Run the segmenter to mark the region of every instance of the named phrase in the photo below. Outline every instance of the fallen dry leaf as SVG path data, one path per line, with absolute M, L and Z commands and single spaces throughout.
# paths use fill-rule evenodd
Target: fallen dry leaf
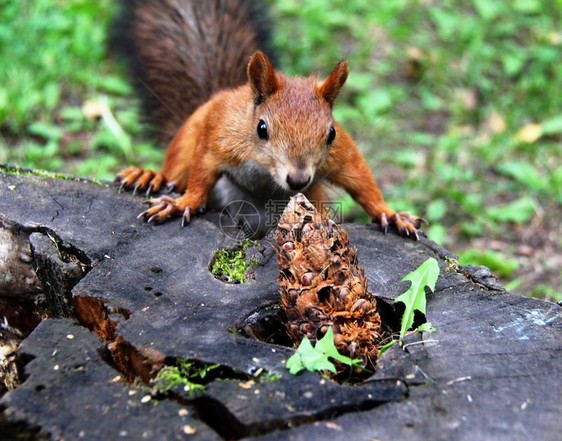
M 520 129 L 515 136 L 517 141 L 530 144 L 535 142 L 541 137 L 542 133 L 542 127 L 538 124 L 529 124 Z

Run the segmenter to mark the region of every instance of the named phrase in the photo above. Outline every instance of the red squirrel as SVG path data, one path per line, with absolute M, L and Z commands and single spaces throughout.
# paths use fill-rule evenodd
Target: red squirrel
M 116 179 L 122 189 L 155 193 L 165 186 L 181 194 L 177 199 L 166 195 L 148 201 L 150 207 L 138 216 L 150 222 L 160 223 L 173 216 L 182 216 L 182 226 L 209 204 L 219 209 L 235 199 L 244 199 L 263 205 L 269 200 L 285 200 L 300 191 L 317 206 L 327 200 L 323 184 L 328 183 L 344 188 L 386 232 L 388 225 L 394 224 L 401 234 L 418 239 L 417 231 L 424 219 L 402 212 L 395 212 L 386 204 L 369 167 L 351 138 L 332 116 L 332 108 L 348 76 L 348 61 L 341 61 L 326 79 L 315 77 L 289 77 L 275 70 L 269 58 L 260 49 L 265 25 L 257 19 L 256 4 L 242 0 L 154 0 L 146 2 L 128 0 L 130 17 L 126 17 L 130 39 L 143 75 L 143 83 L 157 103 L 156 114 L 165 129 L 170 131 L 170 125 L 164 115 L 168 112 L 170 121 L 180 113 L 189 114 L 169 144 L 161 172 L 156 172 L 132 166 L 121 172 Z M 247 81 L 242 85 L 241 75 L 244 69 Z M 212 82 L 208 76 L 222 76 Z

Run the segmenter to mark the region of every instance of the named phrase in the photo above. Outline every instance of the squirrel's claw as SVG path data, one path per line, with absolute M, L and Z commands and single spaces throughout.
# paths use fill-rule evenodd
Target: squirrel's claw
M 114 181 L 116 183 L 121 183 L 119 190 L 120 193 L 124 189 L 128 189 L 132 187 L 136 182 L 138 178 L 143 174 L 143 170 L 135 166 L 130 166 L 117 175 Z
M 190 223 L 191 219 L 191 214 L 192 210 L 190 207 L 186 207 L 183 213 L 182 218 L 182 224 L 181 222 L 182 227 Z
M 159 214 L 155 214 L 148 218 L 146 222 L 149 223 L 155 222 L 157 223 L 161 223 L 161 219 Z
M 148 218 L 147 223 L 155 222 L 156 224 L 160 224 L 169 217 L 173 209 L 172 206 L 162 202 L 148 209 L 139 215 L 139 217 Z
M 132 193 L 135 194 L 140 191 L 144 191 L 146 188 L 146 195 L 150 195 L 152 193 L 158 192 L 162 186 L 166 181 L 162 173 L 142 169 L 135 166 L 130 166 L 117 175 L 114 181 L 115 184 L 120 183 L 119 192 L 126 190 L 132 189 Z
M 380 222 L 381 227 L 383 230 L 385 235 L 387 232 L 389 223 L 388 222 L 387 217 L 385 213 L 382 213 L 379 220 Z
M 399 213 L 395 213 L 393 217 L 393 222 L 396 226 L 401 235 L 405 236 L 409 236 L 409 231 L 406 225 L 402 220 L 401 216 Z
M 388 226 L 391 224 L 396 227 L 400 235 L 407 237 L 410 237 L 416 240 L 419 240 L 419 235 L 417 230 L 423 223 L 428 224 L 428 223 L 425 219 L 413 216 L 408 212 L 392 212 L 388 213 L 382 212 L 378 218 L 373 219 L 373 222 L 379 223 L 384 233 L 386 234 L 388 230 Z
M 170 193 L 175 189 L 176 183 L 175 181 L 171 181 L 171 182 L 166 183 L 165 188 L 167 193 Z
M 146 201 L 143 203 L 150 206 L 150 207 L 138 215 L 138 219 L 143 218 L 149 223 L 153 222 L 158 224 L 173 216 L 182 216 L 182 226 L 189 224 L 191 219 L 192 214 L 199 212 L 190 207 L 185 205 L 181 198 L 175 199 L 168 196 L 162 196 L 158 198 Z

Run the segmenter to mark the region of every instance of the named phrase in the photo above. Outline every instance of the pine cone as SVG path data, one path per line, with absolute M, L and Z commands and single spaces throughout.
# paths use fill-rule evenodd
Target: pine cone
M 352 358 L 364 360 L 364 366 L 373 370 L 378 354 L 377 346 L 381 336 L 380 321 L 376 301 L 368 291 L 364 269 L 358 265 L 356 250 L 349 247 L 347 233 L 324 215 L 318 212 L 303 194 L 298 194 L 289 201 L 278 224 L 275 237 L 279 269 L 278 281 L 280 286 L 281 304 L 287 315 L 287 326 L 290 337 L 297 347 L 305 335 L 314 345 L 332 326 L 334 333 L 334 342 L 339 352 Z M 339 372 L 345 370 L 344 365 L 335 365 Z

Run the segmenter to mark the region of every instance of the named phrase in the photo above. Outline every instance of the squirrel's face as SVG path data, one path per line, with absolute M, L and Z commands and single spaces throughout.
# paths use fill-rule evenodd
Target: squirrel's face
M 313 182 L 317 170 L 324 162 L 333 143 L 338 139 L 331 110 L 334 102 L 347 77 L 348 70 L 346 61 L 340 63 L 326 80 L 320 82 L 316 77 L 298 78 L 291 78 L 275 71 L 266 56 L 260 52 L 255 52 L 248 66 L 248 76 L 254 100 L 254 110 L 251 122 L 255 130 L 253 134 L 257 147 L 253 160 L 268 171 L 280 187 L 289 191 L 303 191 Z
M 253 120 L 255 144 L 259 146 L 256 150 L 255 162 L 266 168 L 279 186 L 288 191 L 303 191 L 314 181 L 316 170 L 324 161 L 337 135 L 329 103 L 317 94 L 317 80 L 313 78 L 283 78 L 283 86 L 255 108 Z

